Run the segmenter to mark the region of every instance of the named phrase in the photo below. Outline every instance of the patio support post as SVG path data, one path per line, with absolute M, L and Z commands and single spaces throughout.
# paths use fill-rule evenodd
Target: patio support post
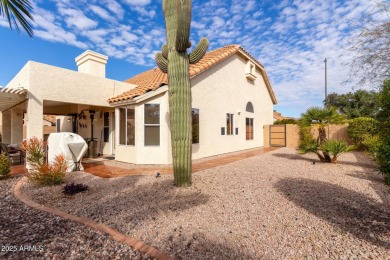
M 19 108 L 15 108 L 11 109 L 11 144 L 18 144 L 22 142 L 23 138 L 23 109 Z
M 11 111 L 7 111 L 2 113 L 2 142 L 8 144 L 12 143 L 11 142 Z
M 38 100 L 31 98 L 29 98 L 27 106 L 26 131 L 26 139 L 28 139 L 35 136 L 39 138 L 43 138 L 43 104 L 42 100 Z

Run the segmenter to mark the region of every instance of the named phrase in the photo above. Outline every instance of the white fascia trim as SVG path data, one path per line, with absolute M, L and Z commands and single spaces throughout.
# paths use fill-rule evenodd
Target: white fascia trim
M 112 106 L 116 107 L 128 105 L 133 105 L 141 103 L 144 101 L 154 97 L 160 94 L 165 93 L 168 89 L 168 85 L 164 85 L 153 91 L 148 92 L 137 97 L 131 100 L 121 101 L 112 104 Z

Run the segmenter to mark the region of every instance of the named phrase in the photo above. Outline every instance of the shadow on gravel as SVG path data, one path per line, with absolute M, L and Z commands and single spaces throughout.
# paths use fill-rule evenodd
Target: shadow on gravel
M 299 160 L 306 161 L 311 163 L 314 161 L 317 163 L 321 163 L 317 157 L 315 158 L 308 158 L 303 156 L 305 155 L 295 154 L 275 153 L 271 154 L 277 157 L 289 159 L 294 160 Z M 362 167 L 367 168 L 372 168 L 376 166 L 372 163 L 357 162 L 353 162 L 343 161 L 342 159 L 342 154 L 337 163 L 337 164 L 342 165 L 349 165 Z M 360 152 L 354 152 L 355 157 L 360 161 L 366 161 L 368 160 L 366 156 Z M 362 156 L 363 157 L 365 158 L 363 160 Z
M 173 257 L 175 259 L 197 259 L 201 260 L 208 259 L 215 259 L 219 260 L 234 259 L 241 260 L 258 259 L 262 257 L 253 253 L 253 255 L 249 254 L 241 249 L 239 243 L 229 244 L 231 245 L 225 243 L 221 241 L 219 242 L 212 240 L 208 239 L 201 233 L 196 233 L 191 236 L 186 236 L 182 234 L 178 229 L 176 233 L 168 237 L 167 241 L 162 242 L 167 246 L 162 250 Z
M 388 203 L 381 203 L 371 198 L 357 192 L 346 189 L 342 187 L 324 182 L 299 178 L 288 178 L 280 181 L 275 185 L 276 189 L 284 194 L 284 196 L 296 204 L 296 205 L 305 209 L 314 215 L 327 221 L 344 231 L 348 232 L 360 239 L 363 239 L 378 246 L 390 249 L 390 208 Z
M 178 215 L 182 211 L 207 203 L 210 197 L 195 190 L 185 189 L 174 187 L 172 179 L 157 181 L 153 183 L 141 184 L 134 185 L 140 179 L 131 177 L 131 182 L 127 177 L 124 179 L 108 180 L 105 185 L 111 185 L 111 193 L 101 195 L 100 199 L 89 201 L 91 209 L 84 213 L 95 220 L 102 220 L 106 224 L 123 232 L 130 230 L 141 224 L 143 220 L 155 221 L 158 226 L 158 219 L 161 214 L 165 215 L 171 213 Z M 77 208 L 83 208 L 79 204 Z M 100 188 L 94 187 L 95 190 Z

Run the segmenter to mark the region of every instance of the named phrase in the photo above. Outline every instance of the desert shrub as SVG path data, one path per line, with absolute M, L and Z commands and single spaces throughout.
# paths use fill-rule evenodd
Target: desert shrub
M 44 164 L 45 154 L 45 148 L 47 145 L 47 143 L 41 139 L 40 139 L 36 137 L 33 137 L 28 140 L 24 140 L 21 145 L 22 149 L 26 152 L 26 159 L 29 164 L 34 168 L 38 167 L 43 164 Z
M 26 152 L 26 157 L 27 161 L 31 168 L 27 176 L 31 181 L 41 185 L 57 185 L 62 184 L 66 173 L 67 167 L 67 163 L 63 155 L 57 155 L 51 164 L 45 163 L 45 151 L 46 143 L 42 140 L 34 137 L 22 143 L 22 147 Z
M 380 140 L 380 144 L 378 149 L 377 156 L 380 167 L 380 172 L 385 175 L 385 180 L 386 184 L 390 185 L 390 130 L 389 132 L 390 126 L 390 79 L 385 80 L 380 92 L 380 98 L 379 96 L 380 104 L 380 110 L 377 116 L 379 122 L 378 125 L 378 132 Z
M 379 135 L 366 135 L 362 143 L 364 147 L 364 149 L 371 158 L 378 163 L 378 151 L 381 143 L 380 140 Z
M 277 120 L 273 123 L 274 125 L 283 124 L 297 124 L 297 120 L 292 118 L 287 118 L 289 119 L 285 119 Z
M 63 188 L 63 193 L 67 195 L 73 195 L 78 193 L 81 192 L 88 190 L 90 188 L 86 185 L 82 184 L 79 184 L 72 183 L 65 185 Z
M 341 154 L 349 152 L 355 149 L 355 146 L 349 145 L 348 144 L 346 141 L 342 140 L 326 140 L 325 143 L 320 146 L 321 150 L 324 152 L 328 153 L 333 156 L 332 157 L 331 162 L 333 163 L 337 163 L 337 160 L 338 158 Z
M 350 138 L 357 147 L 361 149 L 365 149 L 364 143 L 366 138 L 369 138 L 376 134 L 377 130 L 377 123 L 378 123 L 375 119 L 367 117 L 360 117 L 350 120 L 349 121 L 349 125 L 347 131 Z
M 32 181 L 38 184 L 43 185 L 57 185 L 62 184 L 66 173 L 67 168 L 67 164 L 65 159 L 63 155 L 57 155 L 54 160 L 52 164 L 45 163 L 41 164 L 37 167 L 30 170 L 28 174 L 28 178 Z
M 6 178 L 10 176 L 10 161 L 8 157 L 5 153 L 1 153 L 0 156 L 0 179 L 2 179 Z

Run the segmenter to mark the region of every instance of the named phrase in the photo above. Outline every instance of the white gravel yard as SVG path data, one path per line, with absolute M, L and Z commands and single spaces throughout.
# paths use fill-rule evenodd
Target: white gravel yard
M 297 155 L 294 149 L 283 148 L 271 152 L 193 174 L 193 184 L 192 188 L 182 189 L 173 187 L 173 175 L 163 175 L 159 178 L 152 176 L 133 176 L 110 179 L 104 179 L 81 172 L 70 173 L 66 181 L 86 184 L 90 187 L 89 191 L 70 197 L 61 194 L 61 186 L 53 187 L 38 187 L 27 183 L 22 190 L 36 202 L 60 209 L 75 215 L 84 216 L 105 224 L 173 256 L 177 259 L 381 259 L 390 259 L 390 187 L 383 184 L 383 177 L 375 172 L 375 166 L 363 153 L 357 152 L 341 155 L 338 165 L 319 163 L 314 155 Z

